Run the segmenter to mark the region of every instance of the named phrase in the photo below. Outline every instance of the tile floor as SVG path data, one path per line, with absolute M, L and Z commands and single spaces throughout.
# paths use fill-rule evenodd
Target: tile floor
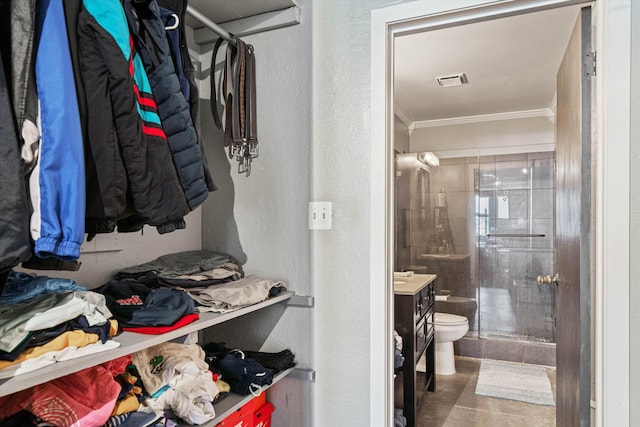
M 416 427 L 470 427 L 474 426 L 507 427 L 555 427 L 555 407 L 538 405 L 504 399 L 486 397 L 476 395 L 475 391 L 480 365 L 482 359 L 463 357 L 456 357 L 456 364 L 457 374 L 450 376 L 436 376 L 436 393 L 428 392 L 423 398 L 418 410 Z M 547 371 L 555 398 L 556 388 L 556 368 L 548 368 Z

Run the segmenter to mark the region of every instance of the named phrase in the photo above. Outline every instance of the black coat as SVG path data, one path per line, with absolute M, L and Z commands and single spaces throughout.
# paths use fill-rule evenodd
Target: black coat
M 22 164 L 19 151 L 19 144 L 14 121 L 13 109 L 9 95 L 9 88 L 5 74 L 2 56 L 0 54 L 0 281 L 6 271 L 26 260 L 31 256 L 32 250 L 29 232 L 29 218 L 30 212 Z M 0 46 L 0 51 L 5 50 L 6 46 Z M 0 282 L 0 292 L 4 284 Z
M 78 27 L 83 82 L 87 99 L 87 123 L 89 140 L 86 145 L 87 191 L 87 233 L 92 234 L 98 232 L 112 232 L 117 221 L 119 231 L 132 231 L 146 223 L 157 227 L 159 234 L 186 227 L 183 218 L 189 210 L 175 170 L 165 134 L 159 123 L 156 104 L 150 91 L 149 83 L 138 58 L 129 43 L 130 37 L 124 12 L 119 0 L 84 0 Z
M 184 75 L 184 79 L 188 81 L 189 89 L 188 102 L 193 123 L 196 124 L 198 120 L 199 105 L 200 101 L 199 92 L 195 76 L 195 68 L 191 60 L 187 44 L 185 28 L 186 16 L 186 11 L 188 4 L 188 0 L 158 0 L 159 6 L 176 14 L 180 20 L 180 24 L 176 30 L 179 35 L 179 52 L 172 51 L 174 63 L 181 62 Z M 210 191 L 215 191 L 217 187 L 211 175 L 201 137 L 199 134 L 198 139 L 203 160 L 205 180 Z M 198 132 L 197 126 L 195 131 Z
M 206 184 L 202 154 L 198 143 L 197 136 L 190 113 L 189 106 L 181 89 L 180 82 L 175 70 L 158 5 L 156 1 L 137 3 L 126 0 L 124 5 L 130 30 L 136 46 L 148 75 L 153 94 L 156 100 L 163 128 L 167 135 L 177 173 L 188 204 L 191 210 L 195 209 L 207 198 L 209 190 Z

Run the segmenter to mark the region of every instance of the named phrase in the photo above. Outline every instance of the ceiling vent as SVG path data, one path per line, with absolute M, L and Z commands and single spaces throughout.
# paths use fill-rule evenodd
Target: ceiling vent
M 436 80 L 441 87 L 445 87 L 458 86 L 468 83 L 467 74 L 461 73 L 459 74 L 437 77 Z

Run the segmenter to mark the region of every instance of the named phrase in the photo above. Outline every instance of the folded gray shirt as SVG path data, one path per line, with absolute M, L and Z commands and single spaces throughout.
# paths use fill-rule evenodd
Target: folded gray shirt
M 225 268 L 229 270 L 238 271 L 242 274 L 242 269 L 237 261 L 229 255 L 223 254 L 208 250 L 198 250 L 196 251 L 188 251 L 164 255 L 146 263 L 126 268 L 117 273 L 116 279 L 120 279 L 126 277 L 139 277 L 152 272 L 163 278 L 175 278 L 179 276 L 195 274 L 217 268 Z

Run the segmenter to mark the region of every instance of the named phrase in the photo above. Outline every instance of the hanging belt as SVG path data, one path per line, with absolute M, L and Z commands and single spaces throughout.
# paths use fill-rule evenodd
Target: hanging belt
M 258 157 L 255 68 L 255 58 L 253 46 L 245 43 L 236 37 L 236 46 L 229 43 L 227 45 L 221 85 L 225 111 L 224 142 L 229 151 L 229 157 L 238 160 L 238 172 L 250 176 L 252 160 Z M 215 62 L 218 51 L 224 40 L 219 37 L 213 49 L 210 72 L 211 84 L 211 108 L 215 125 L 222 130 L 222 123 L 217 106 L 217 91 L 215 81 Z

